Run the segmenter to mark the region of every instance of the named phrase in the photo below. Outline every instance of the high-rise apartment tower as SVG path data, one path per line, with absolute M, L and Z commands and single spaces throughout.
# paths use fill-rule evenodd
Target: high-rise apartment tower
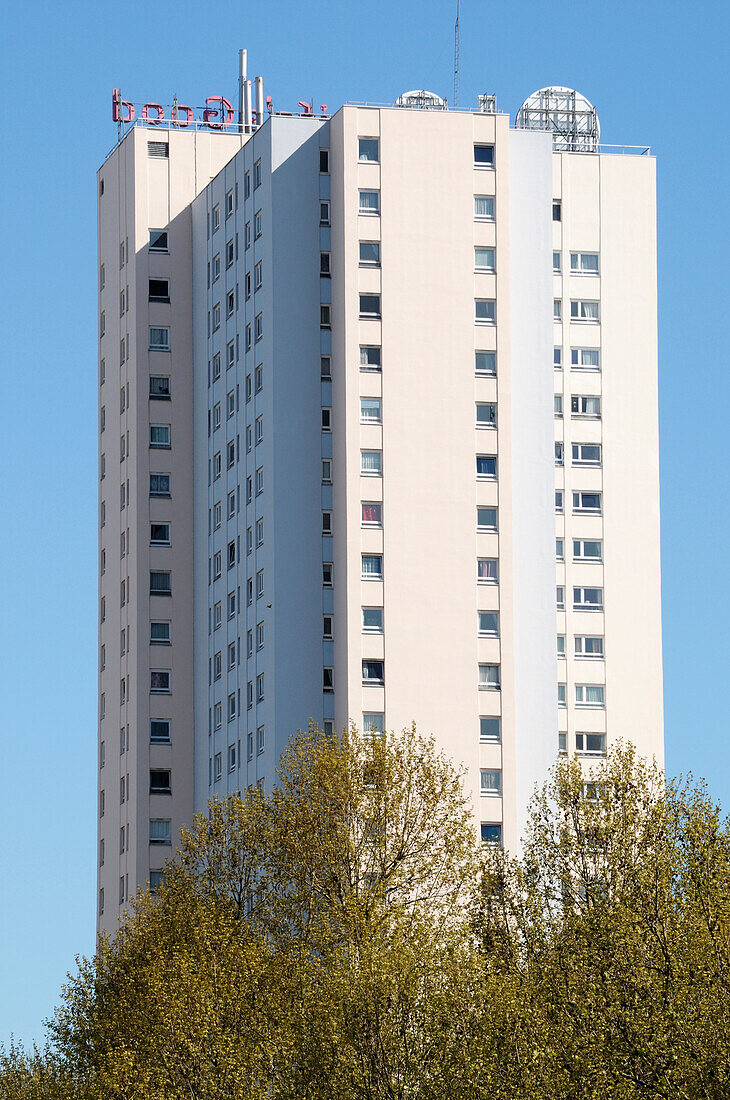
M 224 100 L 199 124 L 190 111 L 151 123 L 163 110 L 148 104 L 140 125 L 129 125 L 99 172 L 100 454 L 99 925 L 112 930 L 132 891 L 158 882 L 179 830 L 212 797 L 275 779 L 276 762 L 290 735 L 313 719 L 328 728 L 398 729 L 414 721 L 465 766 L 482 839 L 517 846 L 528 797 L 560 750 L 595 759 L 620 737 L 662 760 L 657 401 L 655 162 L 647 151 L 599 147 L 596 111 L 569 89 L 544 89 L 524 103 L 515 127 L 483 96 L 477 111 L 453 111 L 430 93 L 406 93 L 392 108 L 345 106 L 332 115 L 263 113 L 263 92 L 253 119 L 247 94 L 237 124 Z

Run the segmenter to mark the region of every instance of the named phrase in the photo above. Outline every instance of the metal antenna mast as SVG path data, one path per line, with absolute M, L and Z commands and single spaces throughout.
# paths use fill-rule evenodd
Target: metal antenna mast
M 457 9 L 454 34 L 454 108 L 458 107 L 459 93 L 459 74 L 460 52 L 460 34 L 459 11 L 460 0 L 457 0 Z

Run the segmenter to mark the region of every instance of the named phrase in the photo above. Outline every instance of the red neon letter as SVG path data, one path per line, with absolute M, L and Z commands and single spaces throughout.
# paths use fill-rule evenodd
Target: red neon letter
M 178 126 L 183 127 L 189 125 L 193 120 L 193 112 L 192 108 L 186 105 L 178 105 L 172 109 L 171 116 L 173 123 Z M 184 117 L 181 115 L 184 111 Z
M 220 109 L 206 109 L 203 113 L 203 121 L 212 128 L 221 129 L 229 125 L 233 120 L 234 114 L 232 105 L 225 97 L 219 96 L 206 97 L 206 104 L 211 104 L 215 103 L 220 104 Z M 213 122 L 212 119 L 220 117 L 221 122 Z
M 164 119 L 165 115 L 164 109 L 161 105 L 154 103 L 148 103 L 143 106 L 142 113 L 142 118 L 154 124 L 155 124 Z M 156 117 L 150 118 L 149 111 L 156 111 Z
M 133 103 L 121 100 L 121 93 L 119 89 L 113 89 L 112 104 L 112 117 L 114 122 L 131 122 L 135 117 L 135 109 Z M 124 114 L 125 107 L 127 112 L 126 117 Z

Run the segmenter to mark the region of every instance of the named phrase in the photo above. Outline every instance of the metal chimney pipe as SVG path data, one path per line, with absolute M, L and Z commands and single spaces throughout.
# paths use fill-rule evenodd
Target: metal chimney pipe
M 251 81 L 246 79 L 244 83 L 244 133 L 250 134 L 252 129 L 252 122 L 251 85 Z
M 263 82 L 263 78 L 259 76 L 255 78 L 256 112 L 257 122 L 257 126 L 262 126 L 264 119 L 264 105 Z
M 244 124 L 244 88 L 247 70 L 247 51 L 244 49 L 239 49 L 239 79 L 238 83 L 239 99 L 238 121 L 239 125 L 239 132 L 241 132 Z

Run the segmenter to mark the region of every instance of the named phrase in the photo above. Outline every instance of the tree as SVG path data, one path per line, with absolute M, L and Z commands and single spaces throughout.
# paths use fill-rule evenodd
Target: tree
M 659 769 L 638 759 L 633 748 L 619 748 L 588 778 L 576 760 L 560 762 L 550 782 L 535 799 L 522 859 L 516 861 L 496 852 L 485 880 L 480 926 L 485 957 L 500 958 L 499 969 L 520 994 L 514 1025 L 522 1038 L 512 1063 L 512 1078 L 522 1097 L 658 1097 L 677 1098 L 723 1097 L 730 1094 L 730 969 L 730 837 L 726 823 L 702 786 L 666 784 Z

